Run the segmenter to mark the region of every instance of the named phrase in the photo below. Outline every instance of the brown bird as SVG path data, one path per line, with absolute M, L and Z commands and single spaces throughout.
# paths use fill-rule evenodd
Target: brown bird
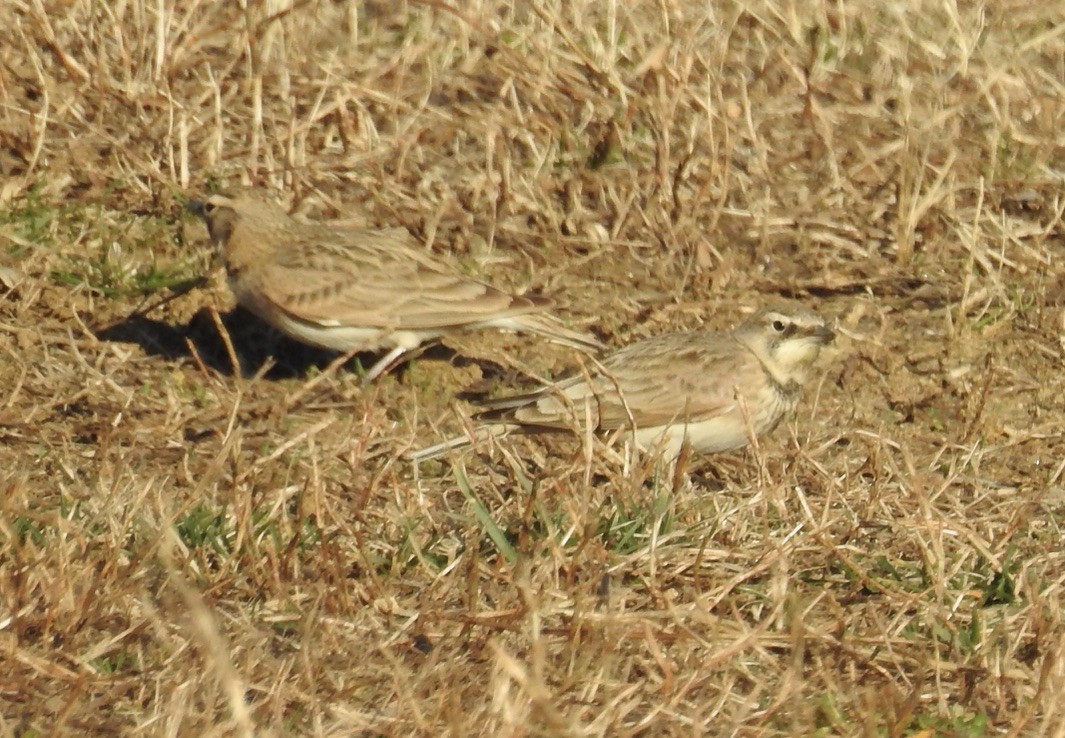
M 643 449 L 661 448 L 664 455 L 675 459 L 686 440 L 696 453 L 713 453 L 744 447 L 755 437 L 769 433 L 797 403 L 808 372 L 823 346 L 835 338 L 821 317 L 807 309 L 793 305 L 763 309 L 729 334 L 703 330 L 662 335 L 637 342 L 608 355 L 591 375 L 578 374 L 528 393 L 481 403 L 484 411 L 474 417 L 481 422 L 472 438 L 463 435 L 407 455 L 414 462 L 434 458 L 478 440 L 499 436 L 509 431 L 533 432 L 593 429 L 596 433 L 622 432 Z
M 206 221 L 211 240 L 220 248 L 231 287 L 239 303 L 291 338 L 314 346 L 341 351 L 390 349 L 366 374 L 365 381 L 372 381 L 407 353 L 427 342 L 460 330 L 486 328 L 538 334 L 550 340 L 587 351 L 598 351 L 606 347 L 590 335 L 568 330 L 546 312 L 549 302 L 539 297 L 513 295 L 456 272 L 420 250 L 412 236 L 404 229 L 342 228 L 299 222 L 288 215 L 279 205 L 247 194 L 236 198 L 220 194 L 189 206 Z

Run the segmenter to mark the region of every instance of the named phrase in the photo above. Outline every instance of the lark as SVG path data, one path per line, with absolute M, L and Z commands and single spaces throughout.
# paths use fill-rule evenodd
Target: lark
M 461 436 L 407 455 L 416 463 L 506 432 L 593 431 L 600 434 L 622 433 L 642 448 L 660 450 L 664 458 L 675 459 L 686 441 L 695 453 L 707 454 L 742 448 L 754 438 L 770 433 L 796 405 L 809 373 L 822 348 L 835 339 L 822 317 L 803 307 L 789 305 L 765 308 L 729 333 L 701 330 L 662 335 L 630 344 L 604 358 L 595 371 L 582 373 L 527 393 L 484 402 L 473 437 Z
M 511 294 L 456 272 L 424 252 L 405 229 L 343 228 L 297 221 L 277 204 L 252 195 L 230 196 L 219 194 L 189 206 L 205 220 L 211 239 L 221 252 L 230 286 L 240 304 L 288 336 L 309 345 L 344 352 L 386 350 L 386 354 L 365 374 L 365 381 L 372 381 L 422 344 L 461 330 L 487 328 L 536 334 L 556 342 L 593 353 L 606 348 L 592 336 L 567 329 L 547 312 L 550 303 L 543 298 Z

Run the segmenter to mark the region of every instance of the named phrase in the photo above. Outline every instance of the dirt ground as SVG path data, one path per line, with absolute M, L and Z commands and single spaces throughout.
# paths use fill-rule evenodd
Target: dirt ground
M 1065 434 L 1065 227 L 1065 16 L 1057 3 L 694 1 L 251 2 L 9 0 L 0 7 L 0 688 L 0 735 L 731 736 L 1065 736 Z M 550 296 L 564 320 L 616 346 L 674 329 L 732 326 L 769 299 L 793 298 L 829 317 L 839 332 L 795 416 L 753 450 L 689 459 L 676 474 L 597 439 L 520 437 L 413 469 L 402 453 L 460 432 L 471 409 L 454 395 L 476 381 L 517 389 L 574 367 L 575 353 L 534 339 L 483 331 L 450 339 L 367 387 L 356 364 L 285 340 L 234 307 L 202 225 L 184 210 L 188 199 L 234 183 L 265 188 L 305 218 L 407 227 L 430 252 L 495 285 Z

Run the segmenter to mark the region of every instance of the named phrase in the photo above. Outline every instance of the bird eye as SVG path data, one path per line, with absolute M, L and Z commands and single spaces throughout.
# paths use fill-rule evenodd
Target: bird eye
M 774 320 L 771 325 L 774 331 L 779 333 L 783 333 L 786 329 L 786 325 L 783 321 L 779 320 Z
M 209 202 L 205 202 L 203 206 L 203 213 L 208 214 L 214 211 L 216 207 L 213 203 Z

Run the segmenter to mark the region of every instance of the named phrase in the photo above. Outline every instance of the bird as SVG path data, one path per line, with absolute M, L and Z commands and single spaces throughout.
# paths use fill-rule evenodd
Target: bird
M 211 240 L 221 252 L 229 283 L 238 303 L 292 339 L 317 347 L 344 352 L 388 350 L 363 376 L 370 383 L 418 346 L 460 330 L 486 328 L 537 334 L 549 340 L 594 354 L 607 348 L 593 336 L 568 329 L 547 312 L 551 302 L 538 296 L 515 295 L 463 275 L 419 249 L 414 237 L 403 228 L 354 228 L 298 221 L 277 204 L 258 193 L 219 194 L 189 204 L 189 209 L 204 219 Z
M 821 350 L 836 337 L 820 315 L 802 306 L 782 303 L 766 306 L 729 333 L 701 330 L 665 334 L 634 342 L 604 357 L 592 371 L 581 372 L 526 393 L 481 402 L 473 432 L 406 454 L 415 464 L 508 432 L 594 431 L 599 434 L 621 433 L 645 450 L 659 450 L 664 458 L 676 460 L 687 441 L 694 453 L 709 454 L 742 448 L 758 437 L 770 433 L 798 402 L 809 373 Z

